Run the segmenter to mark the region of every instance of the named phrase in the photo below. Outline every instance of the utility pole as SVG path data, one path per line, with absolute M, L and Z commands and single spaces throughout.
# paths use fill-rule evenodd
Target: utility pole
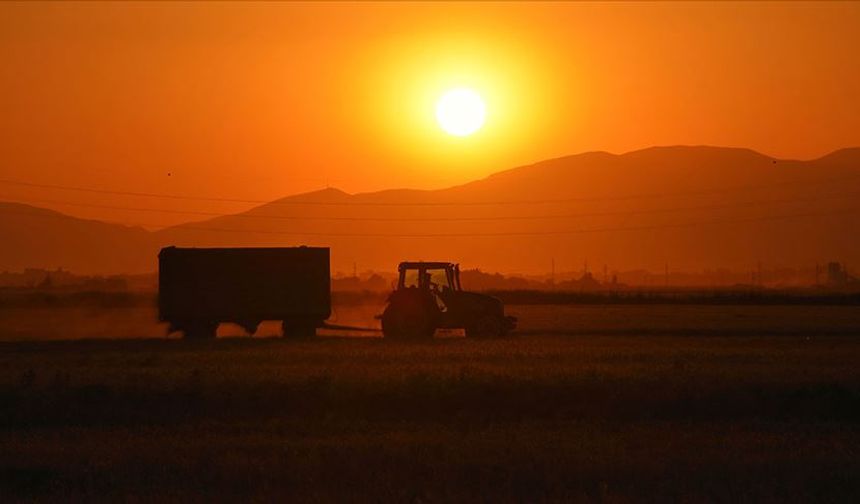
M 761 261 L 758 261 L 757 266 L 757 270 L 758 282 L 760 287 L 763 286 L 762 267 Z
M 668 262 L 666 262 L 665 267 L 665 287 L 668 287 L 669 285 L 669 267 Z

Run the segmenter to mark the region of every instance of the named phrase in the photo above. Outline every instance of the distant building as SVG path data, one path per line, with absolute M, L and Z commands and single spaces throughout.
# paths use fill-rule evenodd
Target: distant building
M 602 284 L 593 277 L 592 273 L 585 271 L 579 279 L 569 280 L 558 284 L 558 288 L 562 290 L 579 291 L 594 291 L 601 290 Z
M 829 262 L 827 266 L 827 278 L 826 282 L 827 286 L 839 288 L 858 283 L 857 279 L 848 274 L 847 270 L 844 265 L 838 262 Z

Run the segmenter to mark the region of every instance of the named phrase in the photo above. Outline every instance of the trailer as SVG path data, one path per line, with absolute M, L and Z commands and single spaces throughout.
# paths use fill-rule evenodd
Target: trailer
M 235 323 L 253 335 L 261 321 L 282 321 L 284 336 L 312 336 L 331 315 L 330 275 L 330 252 L 328 248 L 312 247 L 272 248 L 182 248 L 171 246 L 162 249 L 159 254 L 159 320 L 168 323 L 168 332 L 181 331 L 187 339 L 212 339 L 219 324 L 223 322 Z

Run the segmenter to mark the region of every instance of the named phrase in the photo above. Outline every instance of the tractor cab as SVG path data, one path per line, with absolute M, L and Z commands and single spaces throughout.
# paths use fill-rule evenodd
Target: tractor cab
M 464 291 L 460 282 L 460 269 L 458 264 L 447 262 L 401 262 L 398 268 L 399 275 L 396 289 L 389 298 L 389 303 L 381 317 L 384 336 L 394 338 L 409 338 L 418 339 L 432 337 L 437 328 L 464 328 L 467 336 L 502 336 L 515 327 L 515 318 L 506 316 L 501 301 L 488 295 Z
M 404 262 L 399 265 L 399 272 L 398 289 L 413 288 L 438 292 L 449 291 L 461 291 L 459 265 L 445 262 Z
M 459 279 L 459 265 L 445 262 L 404 262 L 399 265 L 399 277 L 397 290 L 412 289 L 422 292 L 422 296 L 435 302 L 440 312 L 444 313 L 448 311 L 448 304 L 455 293 L 462 290 Z

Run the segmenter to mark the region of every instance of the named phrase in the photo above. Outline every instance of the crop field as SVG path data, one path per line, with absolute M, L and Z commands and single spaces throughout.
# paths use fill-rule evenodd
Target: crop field
M 324 330 L 324 336 L 309 340 L 241 336 L 234 328 L 222 328 L 219 341 L 189 342 L 164 338 L 151 307 L 19 307 L 0 310 L 0 500 L 176 500 L 404 501 L 415 502 L 484 501 L 856 501 L 860 495 L 860 310 L 850 306 L 588 306 L 511 306 L 509 311 L 520 318 L 521 329 L 507 338 L 489 341 L 469 340 L 454 332 L 425 343 L 403 343 Z M 339 324 L 369 325 L 379 306 L 339 306 L 335 318 Z M 263 327 L 260 335 L 274 335 L 273 327 Z

